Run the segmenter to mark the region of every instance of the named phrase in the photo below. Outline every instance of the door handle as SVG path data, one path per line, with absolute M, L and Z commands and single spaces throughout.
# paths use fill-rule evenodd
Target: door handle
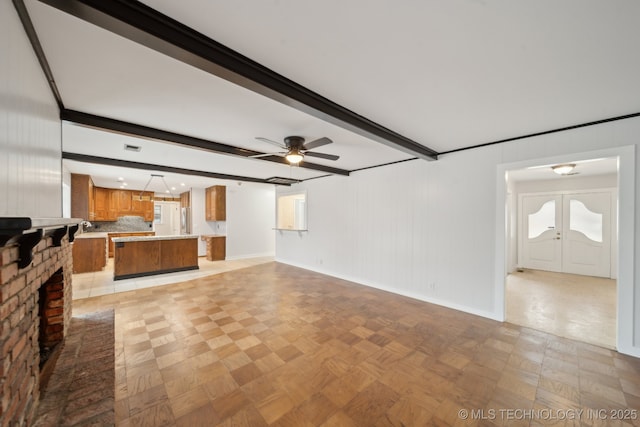
M 555 237 L 554 240 L 561 240 L 561 237 Z

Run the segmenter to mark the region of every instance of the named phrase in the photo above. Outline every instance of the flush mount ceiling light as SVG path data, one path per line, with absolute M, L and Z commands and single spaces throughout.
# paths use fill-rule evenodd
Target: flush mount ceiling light
M 571 173 L 576 166 L 576 164 L 560 164 L 558 165 L 552 166 L 551 168 L 556 174 L 561 175 L 567 175 Z

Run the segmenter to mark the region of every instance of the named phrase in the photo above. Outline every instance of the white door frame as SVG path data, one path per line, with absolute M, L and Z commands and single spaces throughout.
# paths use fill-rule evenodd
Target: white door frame
M 509 235 L 507 228 L 507 216 L 509 212 L 507 204 L 507 171 L 546 164 L 554 164 L 598 158 L 617 157 L 618 161 L 618 227 L 617 250 L 618 261 L 617 288 L 617 316 L 616 347 L 619 352 L 640 358 L 640 347 L 634 346 L 634 320 L 635 229 L 635 186 L 635 145 L 586 152 L 574 153 L 498 165 L 496 179 L 496 239 L 494 275 L 495 279 L 494 294 L 494 313 L 497 320 L 504 321 L 506 314 L 505 300 L 507 269 L 507 240 Z

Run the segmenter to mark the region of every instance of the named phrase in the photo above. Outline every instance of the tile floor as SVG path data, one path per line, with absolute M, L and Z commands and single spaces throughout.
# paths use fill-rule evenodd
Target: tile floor
M 611 279 L 526 269 L 528 270 L 511 274 L 507 277 L 506 316 L 508 322 L 565 337 L 582 341 L 612 349 L 616 346 L 617 299 L 616 281 Z
M 74 315 L 108 309 L 115 311 L 115 420 L 120 426 L 325 426 L 594 425 L 640 426 L 640 360 L 606 349 L 522 327 L 481 318 L 278 263 L 272 262 L 178 283 L 74 301 Z
M 113 258 L 109 258 L 106 266 L 102 271 L 77 274 L 73 274 L 73 300 L 117 293 L 180 282 L 232 270 L 251 266 L 273 261 L 274 257 L 260 257 L 243 259 L 219 261 L 209 261 L 204 257 L 198 257 L 199 270 L 193 270 L 113 281 Z

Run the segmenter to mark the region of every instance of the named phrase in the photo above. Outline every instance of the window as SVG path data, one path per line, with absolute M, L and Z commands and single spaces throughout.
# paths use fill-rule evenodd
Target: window
M 156 224 L 162 224 L 162 206 L 159 204 L 155 204 L 154 207 L 154 221 L 152 221 Z

